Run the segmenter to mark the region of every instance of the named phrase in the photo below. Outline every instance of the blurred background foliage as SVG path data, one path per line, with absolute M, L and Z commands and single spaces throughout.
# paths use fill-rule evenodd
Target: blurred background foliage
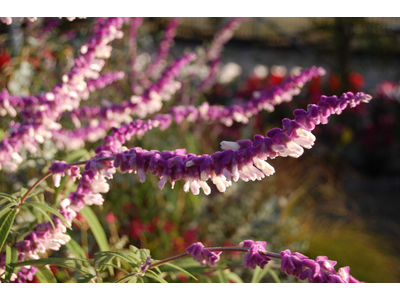
M 244 239 L 264 240 L 268 242 L 267 250 L 278 252 L 287 249 L 304 253 L 312 258 L 322 254 L 337 262 L 339 267 L 350 265 L 352 275 L 363 282 L 400 282 L 400 264 L 398 256 L 400 249 L 400 206 L 399 202 L 400 182 L 400 100 L 383 98 L 375 89 L 382 81 L 400 82 L 400 18 L 248 18 L 239 28 L 223 52 L 223 63 L 235 62 L 241 66 L 241 73 L 228 84 L 216 84 L 202 96 L 189 101 L 196 106 L 206 100 L 212 103 L 230 104 L 235 95 L 250 97 L 252 92 L 279 82 L 285 73 L 295 67 L 322 66 L 328 71 L 326 77 L 309 82 L 292 102 L 282 104 L 272 113 L 262 112 L 245 125 L 235 124 L 227 129 L 221 125 L 204 123 L 173 125 L 165 131 L 153 130 L 141 138 L 133 138 L 126 146 L 163 150 L 185 148 L 192 154 L 212 153 L 219 150 L 221 140 L 249 139 L 274 127 L 280 127 L 282 118 L 291 118 L 293 109 L 306 107 L 308 103 L 316 103 L 322 94 L 338 94 L 348 91 L 369 93 L 375 98 L 369 104 L 345 111 L 342 115 L 332 117 L 328 125 L 319 126 L 315 131 L 316 145 L 297 159 L 280 157 L 270 161 L 277 173 L 258 182 L 238 182 L 221 195 L 214 187 L 210 196 L 185 194 L 179 181 L 173 190 L 168 186 L 162 191 L 157 188 L 157 178 L 149 176 L 142 185 L 133 174 L 119 174 L 110 182 L 111 188 L 102 207 L 93 208 L 106 232 L 111 251 L 125 249 L 131 244 L 139 248 L 149 248 L 154 259 L 161 259 L 183 252 L 191 244 L 199 241 L 208 246 L 236 245 Z M 87 39 L 93 19 L 64 21 L 46 17 L 42 23 L 15 23 L 10 27 L 0 24 L 0 88 L 6 87 L 14 94 L 32 94 L 51 89 L 70 68 L 79 48 Z M 57 152 L 50 142 L 44 144 L 43 153 L 37 156 L 23 153 L 27 159 L 16 174 L 0 173 L 0 191 L 10 193 L 32 185 L 52 160 L 84 159 L 90 157 L 98 143 L 86 145 L 87 152 Z M 198 50 L 208 44 L 219 27 L 226 22 L 226 18 L 182 18 L 168 61 L 181 55 L 184 49 Z M 139 30 L 138 53 L 154 54 L 169 18 L 147 18 Z M 118 103 L 132 96 L 127 76 L 122 80 L 93 93 L 84 105 L 98 105 L 103 98 Z M 112 56 L 106 63 L 104 71 L 122 70 L 128 73 L 128 31 L 125 27 L 125 39 L 114 41 Z M 84 218 L 79 216 L 71 234 L 90 258 L 99 249 Z M 226 274 L 236 273 L 246 282 L 250 282 L 252 272 L 241 267 L 242 254 L 224 255 L 220 265 Z M 205 282 L 216 279 L 216 271 L 187 260 L 179 263 Z M 46 202 L 53 204 L 60 200 L 56 196 L 74 187 L 69 180 L 58 191 L 47 187 L 44 194 Z M 255 78 L 252 74 L 256 64 L 266 65 L 270 71 L 266 78 Z M 70 281 L 74 274 L 53 268 L 59 281 Z M 188 105 L 186 96 L 194 92 L 185 88 L 178 93 L 175 100 Z M 179 273 L 167 281 L 185 282 L 193 280 Z M 280 281 L 291 282 L 295 280 L 278 271 Z M 9 120 L 5 117 L 0 120 L 2 130 L 8 127 Z M 263 278 L 262 282 L 276 282 L 270 273 Z M 71 255 L 64 246 L 62 251 L 51 255 Z M 42 30 L 52 22 L 58 23 L 50 31 Z M 171 101 L 162 108 L 163 113 L 176 101 Z M 19 222 L 30 222 L 27 214 Z M 48 187 L 54 186 L 49 178 Z

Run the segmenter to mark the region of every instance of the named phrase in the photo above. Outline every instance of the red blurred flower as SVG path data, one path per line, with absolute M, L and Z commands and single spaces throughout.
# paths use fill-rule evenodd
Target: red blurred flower
M 114 214 L 112 212 L 108 212 L 110 213 L 107 213 L 106 219 L 107 223 L 111 224 L 115 222 L 115 219 L 116 221 Z
M 364 79 L 362 75 L 358 73 L 354 72 L 353 72 L 348 75 L 349 84 L 349 90 L 353 92 L 354 93 L 356 93 L 360 91 L 364 85 Z
M 340 81 L 341 83 L 340 77 L 335 74 L 336 73 L 331 73 L 328 80 L 330 90 L 332 91 L 330 92 L 337 92 L 340 88 Z
M 0 50 L 0 70 L 9 60 L 10 62 L 11 57 L 8 53 L 7 50 Z
M 139 238 L 142 232 L 146 230 L 146 226 L 140 221 L 142 220 L 135 219 L 130 222 L 130 235 L 134 238 Z

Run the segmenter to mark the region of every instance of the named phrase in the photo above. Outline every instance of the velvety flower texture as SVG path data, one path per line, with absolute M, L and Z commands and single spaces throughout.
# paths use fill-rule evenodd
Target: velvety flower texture
M 220 254 L 223 252 L 212 252 L 209 250 L 204 248 L 204 245 L 200 242 L 198 242 L 193 244 L 186 249 L 186 252 L 191 255 L 192 255 L 193 259 L 198 262 L 203 266 L 209 265 L 210 266 L 215 266 L 215 264 L 220 258 Z
M 244 267 L 249 268 L 254 270 L 258 265 L 263 270 L 265 267 L 271 259 L 271 258 L 268 257 L 262 254 L 266 252 L 265 246 L 266 247 L 267 242 L 259 241 L 255 242 L 252 240 L 246 240 L 241 243 L 240 242 L 240 246 L 246 248 L 250 248 L 248 252 L 246 254 L 244 260 Z
M 54 161 L 49 170 L 53 175 L 53 180 L 55 187 L 59 187 L 61 178 L 65 176 L 65 173 L 75 181 L 76 179 L 81 177 L 80 172 L 80 168 L 77 166 L 71 166 L 67 163 L 64 161 Z
M 360 282 L 350 275 L 350 268 L 346 267 L 340 268 L 337 273 L 334 267 L 338 262 L 329 260 L 327 256 L 319 256 L 314 260 L 310 259 L 306 256 L 297 252 L 292 254 L 290 250 L 281 251 L 282 258 L 281 267 L 281 271 L 286 273 L 288 275 L 292 275 L 302 280 L 308 279 L 309 283 L 358 283 Z

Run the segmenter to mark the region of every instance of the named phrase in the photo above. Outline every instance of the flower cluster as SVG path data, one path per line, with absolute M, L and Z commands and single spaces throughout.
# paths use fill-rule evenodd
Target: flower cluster
M 70 118 L 78 129 L 72 130 L 61 129 L 52 131 L 52 139 L 59 149 L 78 149 L 83 146 L 85 141 L 95 142 L 105 137 L 108 130 L 114 127 L 117 128 L 121 127 L 123 123 L 128 123 L 132 122 L 132 115 L 136 114 L 143 118 L 148 114 L 156 112 L 160 110 L 162 106 L 162 101 L 166 101 L 170 99 L 175 92 L 181 87 L 180 82 L 175 80 L 181 69 L 195 59 L 195 53 L 188 53 L 173 62 L 170 67 L 166 69 L 161 77 L 157 82 L 147 89 L 143 95 L 139 96 L 132 96 L 130 100 L 123 101 L 121 104 L 114 104 L 107 101 L 103 101 L 103 107 L 97 106 L 90 107 L 84 106 L 78 109 L 75 109 L 69 113 Z M 153 126 L 157 127 L 160 120 L 165 119 L 162 115 L 153 120 L 146 121 Z M 89 125 L 81 128 L 81 120 L 90 120 Z M 133 121 L 136 124 L 147 122 L 139 120 Z
M 109 57 L 112 48 L 107 44 L 116 38 L 122 38 L 122 32 L 119 30 L 125 20 L 124 18 L 110 18 L 106 19 L 101 19 L 95 24 L 94 33 L 87 44 L 83 45 L 80 51 L 81 55 L 75 59 L 75 63 L 70 72 L 62 77 L 63 83 L 55 86 L 51 92 L 44 93 L 34 96 L 21 97 L 9 96 L 8 93 L 3 91 L 0 104 L 4 104 L 2 112 L 7 111 L 13 112 L 9 107 L 13 107 L 19 110 L 24 122 L 20 124 L 12 121 L 10 125 L 10 137 L 6 137 L 0 144 L 0 170 L 4 166 L 11 170 L 15 170 L 20 161 L 18 154 L 22 148 L 26 148 L 29 152 L 33 153 L 37 151 L 37 143 L 43 143 L 45 139 L 51 138 L 52 134 L 52 130 L 61 130 L 61 125 L 56 122 L 61 116 L 64 111 L 73 109 L 78 107 L 81 99 L 88 99 L 89 92 L 85 78 L 97 78 L 105 62 L 104 59 Z
M 97 89 L 101 89 L 115 82 L 124 78 L 125 74 L 124 72 L 120 71 L 116 71 L 114 72 L 110 72 L 99 76 L 98 78 L 94 79 L 89 79 L 87 82 L 87 87 L 90 92 L 94 92 Z
M 113 165 L 120 168 L 122 172 L 134 172 L 139 175 L 139 182 L 145 182 L 145 173 L 150 173 L 160 178 L 159 187 L 162 189 L 168 180 L 173 187 L 176 180 L 185 180 L 184 191 L 191 191 L 197 195 L 201 187 L 206 194 L 210 194 L 211 190 L 206 181 L 210 179 L 220 192 L 225 192 L 227 187 L 232 186 L 232 179 L 235 183 L 240 179 L 244 181 L 259 180 L 274 173 L 274 168 L 265 161 L 268 158 L 292 156 L 296 158 L 303 154 L 303 148 L 310 149 L 314 143 L 315 137 L 311 132 L 317 124 L 326 124 L 331 114 L 339 114 L 348 106 L 353 107 L 362 102 L 368 102 L 372 97 L 362 93 L 353 94 L 350 92 L 345 94 L 339 99 L 335 96 L 331 97 L 322 96 L 318 105 L 309 105 L 307 111 L 298 109 L 294 111 L 295 120 L 286 119 L 282 120 L 283 128 L 275 128 L 268 131 L 266 137 L 256 134 L 254 141 L 246 140 L 235 142 L 222 142 L 221 147 L 224 151 L 215 153 L 211 155 L 202 155 L 186 154 L 186 149 L 180 149 L 173 151 L 160 151 L 154 150 L 149 151 L 138 147 L 121 152 Z
M 173 18 L 167 25 L 165 29 L 164 36 L 163 40 L 160 43 L 157 55 L 155 59 L 147 68 L 145 74 L 152 78 L 157 78 L 159 73 L 166 61 L 165 61 L 170 49 L 172 41 L 176 34 L 176 30 L 180 23 L 180 18 Z
M 77 166 L 71 166 L 67 163 L 64 161 L 54 161 L 49 170 L 52 174 L 53 176 L 53 180 L 55 187 L 59 187 L 61 178 L 65 176 L 65 172 L 74 182 L 76 179 L 81 177 L 80 172 L 80 168 Z
M 220 254 L 224 251 L 237 251 L 246 252 L 244 259 L 244 267 L 254 270 L 258 267 L 264 269 L 271 259 L 277 259 L 281 260 L 281 271 L 298 278 L 302 280 L 308 279 L 309 283 L 361 283 L 349 274 L 350 268 L 346 267 L 341 268 L 336 272 L 334 267 L 338 262 L 329 260 L 327 256 L 319 256 L 314 260 L 310 259 L 306 256 L 300 253 L 296 252 L 292 254 L 290 250 L 286 250 L 279 253 L 267 252 L 265 248 L 267 243 L 262 241 L 245 240 L 238 245 L 241 247 L 234 247 L 204 248 L 203 244 L 199 242 L 193 244 L 186 249 L 186 253 L 192 256 L 194 260 L 200 262 L 202 266 L 208 265 L 214 266 L 216 261 L 220 260 Z
M 232 38 L 234 31 L 239 27 L 240 23 L 246 19 L 247 18 L 236 17 L 234 18 L 233 18 L 226 24 L 220 29 L 217 32 L 214 37 L 213 41 L 212 41 L 210 46 L 207 50 L 207 56 L 211 61 L 217 59 L 219 56 L 221 52 L 223 45 Z
M 288 275 L 292 275 L 302 280 L 308 279 L 309 283 L 358 283 L 360 282 L 350 275 L 350 268 L 346 267 L 340 268 L 337 273 L 334 268 L 337 263 L 338 262 L 329 260 L 327 256 L 319 256 L 314 260 L 310 259 L 306 256 L 297 252 L 292 254 L 290 250 L 281 251 L 282 258 L 281 267 L 281 271 L 286 273 Z
M 265 255 L 266 250 L 265 249 L 267 243 L 265 242 L 259 241 L 255 242 L 251 240 L 246 240 L 241 243 L 240 244 L 241 247 L 249 248 L 249 250 L 246 254 L 244 260 L 244 267 L 249 268 L 254 270 L 258 265 L 262 270 L 266 266 L 271 259 Z
M 220 258 L 220 254 L 223 252 L 211 252 L 210 250 L 206 249 L 202 243 L 198 242 L 193 244 L 186 249 L 186 252 L 192 256 L 195 261 L 199 262 L 202 266 L 206 266 L 207 264 L 210 266 L 215 266 L 215 264 Z

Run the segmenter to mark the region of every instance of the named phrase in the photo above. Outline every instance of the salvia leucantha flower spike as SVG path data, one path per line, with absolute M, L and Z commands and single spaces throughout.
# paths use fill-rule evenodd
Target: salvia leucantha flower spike
M 158 114 L 153 119 L 145 121 L 138 120 L 112 128 L 112 134 L 104 138 L 104 143 L 96 149 L 96 153 L 105 150 L 111 151 L 115 153 L 120 151 L 126 141 L 130 140 L 132 136 L 142 136 L 148 129 L 157 128 L 164 130 L 170 126 L 173 120 L 180 125 L 184 119 L 190 122 L 196 122 L 199 120 L 216 122 L 220 122 L 226 126 L 232 125 L 234 121 L 243 123 L 247 123 L 252 116 L 264 109 L 269 111 L 273 111 L 275 106 L 281 103 L 290 101 L 294 95 L 298 94 L 307 81 L 325 74 L 325 70 L 320 67 L 314 67 L 302 70 L 298 76 L 293 76 L 289 77 L 280 85 L 259 92 L 243 105 L 232 105 L 227 107 L 220 105 L 209 105 L 207 101 L 198 107 L 190 106 L 175 106 L 169 109 L 168 114 Z M 83 144 L 82 140 L 75 139 L 69 134 L 67 139 L 65 134 L 61 136 L 72 145 L 71 140 L 76 140 Z M 93 134 L 96 129 L 91 126 L 84 130 L 89 134 Z M 103 122 L 99 122 L 98 128 L 103 128 L 107 123 L 107 119 Z M 82 134 L 77 136 L 83 139 L 86 135 Z M 83 119 L 82 115 L 79 119 Z M 79 133 L 75 131 L 75 134 Z
M 289 275 L 294 276 L 302 280 L 308 279 L 309 283 L 361 283 L 349 274 L 350 267 L 342 267 L 336 272 L 334 267 L 338 262 L 330 260 L 325 256 L 319 256 L 314 260 L 310 259 L 306 256 L 297 252 L 293 253 L 289 250 L 282 251 L 279 256 L 277 253 L 267 252 L 265 248 L 267 243 L 264 241 L 245 240 L 239 244 L 243 249 L 238 248 L 232 249 L 221 247 L 216 252 L 215 248 L 206 249 L 202 243 L 198 242 L 193 244 L 186 249 L 187 254 L 191 255 L 195 261 L 199 262 L 203 266 L 215 266 L 215 264 L 220 258 L 221 250 L 230 251 L 245 251 L 244 263 L 244 267 L 254 270 L 259 266 L 262 270 L 271 261 L 271 257 L 277 259 L 281 259 L 281 271 Z
M 323 95 L 317 105 L 309 105 L 307 111 L 300 109 L 294 110 L 295 120 L 286 119 L 282 120 L 283 128 L 275 128 L 268 131 L 266 136 L 256 135 L 253 140 L 244 140 L 236 142 L 221 141 L 221 147 L 224 151 L 215 153 L 211 155 L 205 155 L 186 154 L 186 149 L 180 149 L 173 151 L 160 151 L 154 150 L 149 151 L 138 147 L 119 153 L 115 157 L 114 166 L 120 168 L 122 172 L 134 172 L 139 174 L 139 181 L 144 182 L 146 173 L 150 173 L 160 178 L 159 187 L 162 189 L 167 181 L 171 181 L 172 187 L 177 180 L 185 180 L 184 192 L 191 190 L 194 194 L 198 194 L 201 187 L 206 194 L 210 194 L 211 190 L 206 181 L 211 180 L 220 192 L 225 192 L 227 188 L 240 179 L 244 181 L 255 180 L 260 180 L 266 176 L 270 176 L 275 172 L 274 168 L 265 161 L 269 158 L 292 156 L 296 158 L 303 154 L 303 148 L 309 149 L 314 145 L 315 137 L 311 132 L 317 124 L 327 124 L 330 114 L 340 114 L 347 106 L 354 107 L 362 102 L 367 102 L 373 97 L 363 93 L 354 94 L 349 92 L 342 95 L 339 100 L 336 96 L 328 97 Z
M 70 118 L 78 129 L 72 130 L 60 129 L 51 131 L 53 141 L 59 149 L 78 149 L 84 146 L 85 141 L 95 142 L 103 138 L 105 143 L 113 147 L 108 149 L 106 144 L 97 149 L 104 149 L 113 151 L 120 150 L 122 145 L 133 136 L 140 136 L 153 128 L 164 130 L 169 127 L 173 120 L 179 125 L 184 119 L 190 122 L 195 122 L 199 120 L 220 122 L 226 126 L 232 125 L 234 121 L 243 123 L 247 123 L 250 117 L 262 110 L 273 111 L 275 105 L 289 101 L 298 94 L 307 81 L 325 74 L 325 70 L 320 67 L 314 67 L 302 70 L 298 76 L 290 76 L 281 84 L 256 93 L 250 100 L 241 105 L 234 105 L 225 107 L 220 105 L 209 105 L 207 101 L 198 107 L 190 106 L 173 106 L 167 114 L 158 114 L 152 119 L 146 121 L 138 120 L 132 121 L 131 116 L 137 112 L 144 116 L 147 112 L 151 113 L 160 109 L 162 105 L 161 101 L 165 99 L 165 89 L 152 90 L 150 101 L 146 101 L 145 97 L 136 97 L 134 103 L 126 101 L 119 105 L 107 103 L 102 107 L 82 107 L 69 113 Z M 182 59 L 186 64 L 191 62 L 184 57 L 173 62 L 171 68 L 174 69 Z M 92 120 L 88 126 L 81 127 L 81 120 Z M 106 132 L 113 127 L 112 138 L 106 136 Z M 169 87 L 178 83 L 171 77 Z M 158 82 L 165 82 L 166 76 L 162 76 Z M 172 93 L 177 91 L 167 89 Z M 167 70 L 165 74 L 171 73 Z

